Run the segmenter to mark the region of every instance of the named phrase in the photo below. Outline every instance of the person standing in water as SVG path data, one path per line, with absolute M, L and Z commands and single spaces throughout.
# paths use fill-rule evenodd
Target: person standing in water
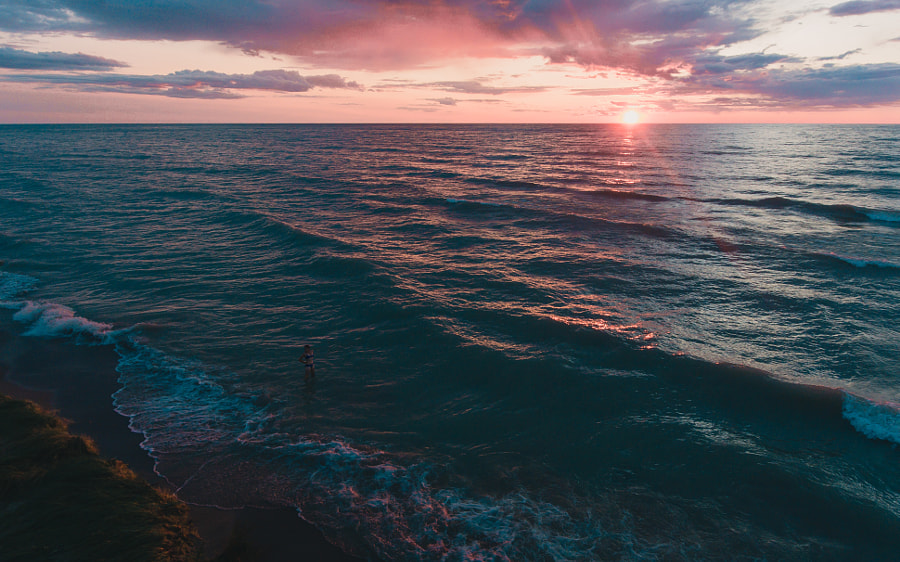
M 314 352 L 310 345 L 304 345 L 304 355 L 298 360 L 305 365 L 305 379 L 308 380 L 315 377 Z

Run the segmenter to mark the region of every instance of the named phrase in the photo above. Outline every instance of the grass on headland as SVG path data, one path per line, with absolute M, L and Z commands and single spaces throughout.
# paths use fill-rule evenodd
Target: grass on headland
M 102 459 L 89 440 L 69 433 L 65 422 L 43 410 L 34 403 L 16 400 L 0 395 L 0 546 L 0 556 L 3 560 L 92 561 L 114 560 L 131 561 L 198 561 L 202 558 L 200 541 L 189 519 L 186 507 L 173 495 L 156 489 L 138 477 L 120 461 Z

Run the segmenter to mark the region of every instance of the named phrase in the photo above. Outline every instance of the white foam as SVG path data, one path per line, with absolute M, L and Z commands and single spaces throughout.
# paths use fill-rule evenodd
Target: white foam
M 856 430 L 872 439 L 878 439 L 900 444 L 900 404 L 888 402 L 877 402 L 854 395 L 845 392 L 843 403 L 843 415 L 853 426 Z
M 23 335 L 29 336 L 46 337 L 88 336 L 102 343 L 110 343 L 109 338 L 112 331 L 112 325 L 92 321 L 75 315 L 74 311 L 68 307 L 58 304 L 26 301 L 19 311 L 12 316 L 14 320 L 31 325 Z
M 13 316 L 13 320 L 30 325 L 23 335 L 42 337 L 88 337 L 95 343 L 111 343 L 111 337 L 115 334 L 111 325 L 93 321 L 77 316 L 72 309 L 61 304 L 25 300 L 21 301 L 14 299 L 31 289 L 37 284 L 38 280 L 29 276 L 0 271 L 0 307 L 16 310 Z

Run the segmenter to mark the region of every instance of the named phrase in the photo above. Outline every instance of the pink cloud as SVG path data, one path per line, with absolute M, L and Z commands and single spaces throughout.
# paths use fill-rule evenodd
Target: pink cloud
M 724 48 L 764 33 L 760 23 L 745 15 L 757 0 L 319 0 L 148 0 L 139 2 L 95 0 L 0 0 L 0 30 L 11 32 L 78 32 L 102 38 L 193 40 L 215 41 L 255 54 L 266 52 L 294 56 L 311 67 L 375 71 L 438 68 L 450 59 L 541 55 L 549 65 L 577 65 L 589 69 L 611 69 L 662 84 L 685 95 L 716 92 L 729 96 L 735 92 L 757 96 L 760 102 L 822 104 L 836 106 L 897 103 L 900 97 L 894 65 L 861 65 L 833 68 L 802 67 L 806 61 L 770 52 L 725 57 Z M 184 83 L 186 76 L 123 77 L 119 84 L 107 79 L 54 76 L 5 76 L 4 80 L 64 84 L 70 87 L 200 97 L 237 97 L 239 90 L 305 91 L 313 87 L 359 87 L 338 76 L 302 77 L 275 72 L 220 80 L 216 72 L 197 74 L 198 83 Z M 428 88 L 459 94 L 492 96 L 543 91 L 539 88 L 494 87 L 486 80 L 414 82 L 404 88 Z M 116 65 L 107 59 L 51 53 L 36 57 L 8 51 L 7 58 L 17 64 L 73 64 Z M 830 13 L 837 16 L 896 10 L 898 0 L 855 0 L 836 5 Z M 789 61 L 797 71 L 780 68 Z
M 442 5 L 412 10 L 408 7 L 383 6 L 369 20 L 350 22 L 314 32 L 279 38 L 271 47 L 301 58 L 307 63 L 322 67 L 375 70 L 394 70 L 426 67 L 450 59 L 466 57 L 513 57 L 516 53 L 516 43 L 465 10 Z
M 45 0 L 37 4 L 26 0 L 0 0 L 0 30 L 80 31 L 103 37 L 182 40 L 201 39 L 223 42 L 251 53 L 268 51 L 297 56 L 309 64 L 334 68 L 382 70 L 425 66 L 456 57 L 512 57 L 537 44 L 543 44 L 551 61 L 568 60 L 587 66 L 624 66 L 644 74 L 658 74 L 667 57 L 659 52 L 670 47 L 672 37 L 692 37 L 695 48 L 728 42 L 753 34 L 752 23 L 730 15 L 730 6 L 742 4 L 745 0 L 710 0 L 702 3 L 689 0 L 646 1 L 544 0 L 438 0 L 427 2 L 374 0 L 155 0 L 151 2 L 108 2 L 97 0 Z M 650 46 L 635 48 L 630 45 L 633 39 L 649 40 Z

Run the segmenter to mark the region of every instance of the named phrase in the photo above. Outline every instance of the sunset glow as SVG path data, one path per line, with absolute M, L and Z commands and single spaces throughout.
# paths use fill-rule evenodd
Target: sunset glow
M 641 107 L 641 122 L 900 122 L 900 4 L 892 0 L 837 2 L 806 0 L 778 5 L 762 0 L 734 5 L 726 0 L 624 3 L 445 0 L 431 3 L 280 0 L 276 2 L 245 2 L 227 8 L 212 0 L 103 3 L 61 0 L 34 3 L 0 0 L 0 122 L 622 122 L 623 108 Z
M 625 112 L 622 116 L 622 122 L 626 124 L 632 125 L 638 123 L 640 120 L 640 116 L 638 112 L 634 110 L 630 110 Z

